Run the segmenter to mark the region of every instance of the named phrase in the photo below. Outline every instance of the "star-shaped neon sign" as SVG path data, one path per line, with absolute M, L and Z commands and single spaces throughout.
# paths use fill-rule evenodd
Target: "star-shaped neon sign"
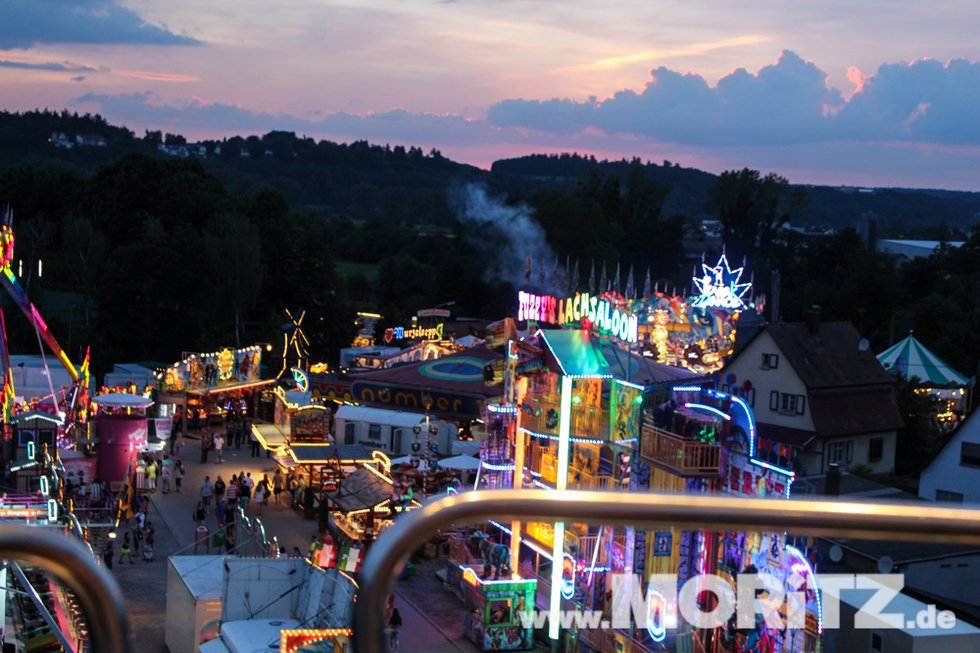
M 724 252 L 715 266 L 710 267 L 702 262 L 703 276 L 693 278 L 694 285 L 701 294 L 693 300 L 692 305 L 698 308 L 721 308 L 735 310 L 741 310 L 746 306 L 742 298 L 751 286 L 751 283 L 739 283 L 744 267 L 732 269 Z

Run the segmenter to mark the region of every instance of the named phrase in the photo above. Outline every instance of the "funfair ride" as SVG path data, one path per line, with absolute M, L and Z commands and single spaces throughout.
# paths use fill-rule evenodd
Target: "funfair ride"
M 12 418 L 17 415 L 36 410 L 50 414 L 58 425 L 56 449 L 71 448 L 75 440 L 85 436 L 78 431 L 83 430 L 88 417 L 89 355 L 88 350 L 80 369 L 76 368 L 58 342 L 19 282 L 12 268 L 15 239 L 12 225 L 13 215 L 10 207 L 5 207 L 0 218 L 0 281 L 12 299 L 25 315 L 37 334 L 39 344 L 43 340 L 70 376 L 73 384 L 68 388 L 57 391 L 51 386 L 49 395 L 41 398 L 36 402 L 17 404 L 14 400 L 14 384 L 10 363 L 5 324 L 0 310 L 0 359 L 4 372 L 3 384 L 0 399 L 3 409 L 3 436 L 6 441 L 12 436 L 9 431 Z

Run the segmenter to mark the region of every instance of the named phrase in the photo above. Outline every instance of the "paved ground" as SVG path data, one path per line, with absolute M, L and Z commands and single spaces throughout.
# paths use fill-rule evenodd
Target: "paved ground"
M 150 522 L 154 524 L 156 537 L 155 560 L 148 563 L 138 559 L 135 564 L 118 565 L 118 549 L 113 571 L 130 605 L 139 653 L 157 653 L 167 650 L 164 643 L 166 596 L 166 558 L 176 553 L 185 555 L 193 553 L 196 524 L 192 514 L 197 504 L 200 485 L 206 474 L 214 481 L 219 474 L 227 482 L 233 474 L 249 471 L 257 482 L 265 472 L 271 477 L 274 472 L 275 462 L 267 457 L 252 458 L 247 444 L 241 450 L 225 448 L 224 463 L 216 464 L 213 452 L 208 465 L 200 464 L 200 446 L 198 440 L 187 440 L 180 456 L 186 470 L 181 493 L 162 494 L 159 490 L 151 496 Z M 405 653 L 469 653 L 478 650 L 462 637 L 462 603 L 444 588 L 433 574 L 444 565 L 444 561 L 419 562 L 415 576 L 399 583 L 396 589 L 396 602 L 403 619 L 400 652 Z M 296 545 L 305 552 L 316 529 L 316 522 L 304 520 L 301 512 L 292 510 L 285 502 L 278 506 L 272 501 L 259 516 L 252 505 L 247 514 L 261 518 L 269 537 L 275 536 L 289 552 Z M 218 525 L 213 513 L 205 523 L 213 531 Z

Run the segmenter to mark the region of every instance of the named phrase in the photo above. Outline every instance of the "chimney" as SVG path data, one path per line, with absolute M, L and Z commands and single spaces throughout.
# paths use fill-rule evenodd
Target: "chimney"
M 840 496 L 841 480 L 841 472 L 837 463 L 829 463 L 825 479 L 824 496 L 835 497 Z
M 809 332 L 813 335 L 819 335 L 819 329 L 821 310 L 821 306 L 812 304 L 806 315 L 806 325 Z

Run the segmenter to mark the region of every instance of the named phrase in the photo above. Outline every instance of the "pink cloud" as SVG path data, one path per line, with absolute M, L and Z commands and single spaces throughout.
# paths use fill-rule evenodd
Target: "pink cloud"
M 194 75 L 179 74 L 173 73 L 159 73 L 148 71 L 134 71 L 130 70 L 114 69 L 113 73 L 123 76 L 152 81 L 171 82 L 178 83 L 198 82 L 202 79 Z

